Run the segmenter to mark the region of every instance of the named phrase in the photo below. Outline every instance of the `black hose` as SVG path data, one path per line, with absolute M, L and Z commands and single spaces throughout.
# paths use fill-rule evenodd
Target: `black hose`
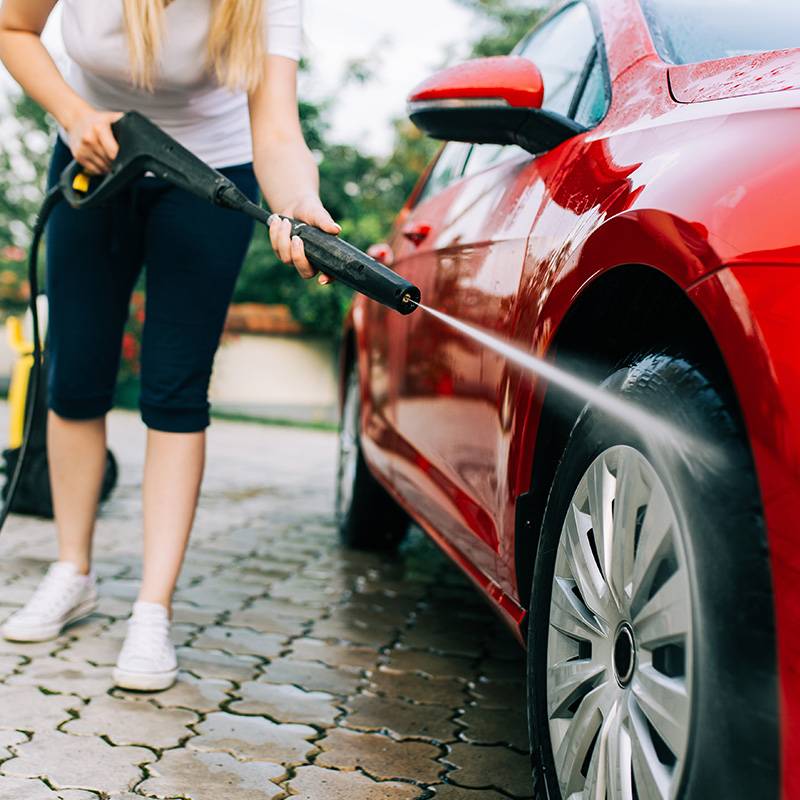
M 37 302 L 39 292 L 38 287 L 38 256 L 41 240 L 48 220 L 53 210 L 64 197 L 59 186 L 55 186 L 48 192 L 36 218 L 32 233 L 32 238 L 28 256 L 29 301 L 32 323 L 33 351 L 33 362 L 28 385 L 22 442 L 13 474 L 8 478 L 5 501 L 0 510 L 0 531 L 1 531 L 12 506 L 24 466 L 34 420 L 34 406 L 38 393 L 42 370 L 42 355 Z

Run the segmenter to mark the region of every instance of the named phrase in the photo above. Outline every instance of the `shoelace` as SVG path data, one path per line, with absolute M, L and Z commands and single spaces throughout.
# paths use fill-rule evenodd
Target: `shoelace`
M 70 580 L 67 576 L 54 572 L 48 572 L 22 610 L 27 614 L 60 614 L 71 606 L 76 596 L 82 587 L 80 583 Z

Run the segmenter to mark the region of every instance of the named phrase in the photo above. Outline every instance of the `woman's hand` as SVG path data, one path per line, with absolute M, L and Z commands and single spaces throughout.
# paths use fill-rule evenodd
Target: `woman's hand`
M 68 130 L 69 144 L 73 156 L 89 174 L 96 175 L 107 173 L 119 149 L 110 125 L 123 115 L 118 112 L 102 112 L 91 108 L 77 117 Z
M 269 234 L 273 249 L 283 263 L 292 264 L 304 279 L 313 278 L 317 271 L 309 262 L 305 255 L 303 241 L 297 236 L 291 237 L 291 224 L 286 220 L 275 219 L 269 227 Z M 338 235 L 341 229 L 324 207 L 318 196 L 314 194 L 305 197 L 289 207 L 278 212 L 283 216 L 294 218 L 319 228 L 328 233 Z M 323 285 L 331 283 L 334 279 L 324 274 L 320 274 L 318 281 Z

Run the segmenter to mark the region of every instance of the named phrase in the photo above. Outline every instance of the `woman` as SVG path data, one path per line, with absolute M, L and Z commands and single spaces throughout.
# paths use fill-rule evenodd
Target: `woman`
M 173 684 L 178 667 L 169 635 L 170 605 L 194 517 L 204 464 L 208 382 L 226 311 L 252 232 L 252 223 L 242 216 L 206 204 L 150 175 L 103 207 L 78 212 L 61 203 L 50 220 L 47 238 L 49 318 L 48 449 L 59 555 L 28 603 L 5 622 L 2 635 L 13 640 L 40 641 L 57 636 L 65 625 L 90 613 L 96 606 L 95 579 L 90 567 L 92 537 L 106 454 L 105 416 L 110 408 L 130 295 L 142 267 L 146 263 L 146 317 L 142 349 L 140 410 L 148 430 L 143 486 L 144 559 L 142 583 L 114 674 L 117 686 L 157 691 Z M 63 77 L 39 39 L 57 0 L 5 0 L 0 11 L 0 58 L 25 91 L 53 116 L 60 127 L 50 166 L 50 185 L 73 156 L 92 175 L 106 172 L 118 149 L 110 126 L 125 110 L 138 109 L 205 161 L 223 172 L 254 200 L 260 188 L 272 209 L 338 234 L 339 229 L 318 199 L 318 168 L 303 139 L 298 117 L 296 78 L 301 41 L 300 0 L 62 0 L 62 29 L 69 65 Z M 298 237 L 291 238 L 288 223 L 274 222 L 268 234 L 282 262 L 293 264 L 305 279 L 315 275 Z

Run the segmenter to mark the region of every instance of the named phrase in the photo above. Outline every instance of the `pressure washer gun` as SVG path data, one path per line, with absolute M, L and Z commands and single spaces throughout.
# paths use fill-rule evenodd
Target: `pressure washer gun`
M 102 203 L 132 181 L 148 172 L 213 204 L 244 213 L 259 222 L 269 225 L 273 217 L 265 209 L 249 200 L 232 181 L 216 170 L 210 167 L 138 112 L 128 112 L 111 126 L 119 147 L 119 152 L 108 173 L 97 179 L 90 179 L 76 161 L 65 167 L 60 179 L 60 191 L 73 208 L 86 208 Z M 314 267 L 356 291 L 404 315 L 415 311 L 421 294 L 417 287 L 346 241 L 298 220 L 290 219 L 293 234 L 303 241 L 307 258 Z

